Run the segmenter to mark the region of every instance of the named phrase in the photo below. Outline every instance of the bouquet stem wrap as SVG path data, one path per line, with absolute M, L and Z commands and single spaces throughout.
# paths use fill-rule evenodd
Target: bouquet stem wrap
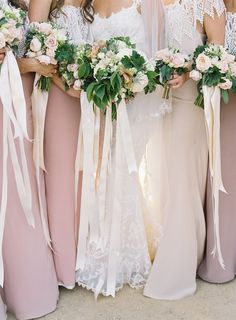
M 41 192 L 40 173 L 41 169 L 45 171 L 44 156 L 44 133 L 46 114 L 49 93 L 46 91 L 42 91 L 38 89 L 37 84 L 40 78 L 40 74 L 36 74 L 34 82 L 34 87 L 32 97 L 32 107 L 34 126 L 34 136 L 33 155 L 36 171 L 36 177 L 38 193 L 38 197 L 40 210 L 41 220 L 43 228 L 44 235 L 48 245 L 51 247 L 51 242 L 48 225 L 44 210 Z
M 119 186 L 121 185 L 119 171 L 120 157 L 125 157 L 127 164 L 129 174 L 138 173 L 130 126 L 127 111 L 127 107 L 124 100 L 121 101 L 117 109 L 115 152 L 114 156 L 112 156 L 112 151 L 113 147 L 112 143 L 113 131 L 112 112 L 110 107 L 107 107 L 106 111 L 105 128 L 101 128 L 101 117 L 99 108 L 94 111 L 93 104 L 88 102 L 86 93 L 81 93 L 81 108 L 82 112 L 81 119 L 81 126 L 83 145 L 83 151 L 82 148 L 81 138 L 79 138 L 79 145 L 76 166 L 77 177 L 76 186 L 78 183 L 78 172 L 83 160 L 83 183 L 81 204 L 80 227 L 78 241 L 78 252 L 77 257 L 76 270 L 83 270 L 86 263 L 88 248 L 92 245 L 99 254 L 103 254 L 108 242 L 110 243 L 106 280 L 101 278 L 95 290 L 95 298 L 99 295 L 105 282 L 107 283 L 107 294 L 115 296 L 117 268 L 119 256 L 120 246 L 119 233 L 122 211 L 119 200 Z M 111 156 L 113 158 L 112 165 L 112 169 L 115 175 L 114 189 L 113 210 L 109 212 L 112 223 L 112 231 L 107 226 L 106 200 L 108 176 L 111 164 Z M 101 131 L 104 131 L 101 142 Z
M 29 140 L 27 129 L 26 105 L 25 100 L 21 77 L 15 57 L 11 51 L 7 51 L 1 70 L 0 77 L 0 96 L 3 108 L 3 122 L 2 126 L 3 134 L 3 148 L 2 152 L 3 156 L 2 179 L 2 191 L 0 213 L 0 286 L 3 286 L 4 279 L 3 256 L 3 238 L 8 198 L 8 159 L 10 154 L 16 183 L 19 199 L 29 226 L 35 227 L 35 221 L 32 210 L 32 197 L 30 179 L 28 169 L 27 161 L 25 153 L 24 140 Z M 19 143 L 19 155 L 17 154 L 16 141 Z
M 222 178 L 221 165 L 221 157 L 220 134 L 220 115 L 221 95 L 220 88 L 216 87 L 211 87 L 203 86 L 204 104 L 204 108 L 209 151 L 209 164 L 212 186 L 214 221 L 214 234 L 215 242 L 214 247 L 212 253 L 214 257 L 217 253 L 219 262 L 222 268 L 225 269 L 224 261 L 221 249 L 220 238 L 219 213 L 219 201 L 220 191 L 227 193 L 223 184 Z

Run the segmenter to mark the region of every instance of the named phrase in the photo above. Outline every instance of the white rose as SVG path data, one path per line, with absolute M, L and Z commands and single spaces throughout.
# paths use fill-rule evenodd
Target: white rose
M 25 55 L 29 58 L 34 58 L 38 55 L 34 52 L 30 51 Z
M 221 73 L 226 73 L 229 69 L 229 67 L 228 62 L 224 61 L 220 61 L 214 65 L 217 67 L 218 67 Z
M 50 58 L 54 58 L 55 56 L 55 50 L 52 48 L 47 48 L 46 53 L 46 55 L 50 57 Z
M 117 57 L 117 58 L 121 60 L 123 58 L 126 56 L 131 57 L 133 52 L 133 49 L 125 48 L 118 52 Z
M 52 62 L 51 61 L 50 57 L 49 57 L 45 55 L 40 55 L 42 56 L 37 57 L 38 61 L 43 64 L 48 65 Z
M 76 79 L 78 79 L 79 78 L 78 73 L 78 71 L 76 71 L 73 73 L 73 77 Z
M 117 40 L 116 43 L 117 46 L 119 51 L 124 49 L 128 47 L 127 46 L 126 43 L 120 40 Z
M 148 84 L 148 78 L 145 74 L 139 73 L 133 80 L 133 82 L 131 86 L 131 91 L 134 93 L 142 92 L 144 89 Z
M 74 83 L 73 89 L 74 88 L 76 90 L 81 90 L 81 86 L 82 84 L 80 80 L 76 80 Z
M 185 64 L 185 57 L 183 55 L 176 53 L 178 54 L 174 54 L 170 56 L 170 65 L 175 68 L 183 67 Z
M 51 24 L 43 22 L 44 23 L 40 23 L 38 26 L 39 33 L 40 32 L 41 32 L 46 35 L 48 36 L 51 32 L 52 31 L 52 27 Z
M 76 72 L 78 69 L 78 65 L 76 64 L 70 64 L 67 66 L 67 70 L 70 72 Z
M 49 35 L 46 40 L 45 43 L 45 44 L 47 47 L 48 48 L 53 49 L 55 50 L 58 44 L 57 41 L 56 37 L 53 35 Z
M 203 53 L 201 54 L 199 54 L 198 58 L 196 60 L 196 65 L 198 70 L 203 71 L 203 72 L 208 70 L 211 66 L 212 67 L 211 59 Z
M 55 38 L 59 41 L 65 41 L 67 38 L 65 30 L 61 29 L 53 29 L 52 33 L 54 37 L 57 37 Z
M 192 70 L 190 73 L 190 78 L 194 80 L 195 81 L 200 81 L 198 80 L 202 79 L 202 74 L 198 71 L 196 70 Z
M 231 54 L 226 51 L 225 51 L 223 55 L 222 56 L 222 60 L 226 62 L 227 63 L 233 63 L 235 60 L 235 56 Z
M 5 28 L 2 28 L 1 30 L 1 34 L 2 33 L 4 37 L 6 42 L 9 43 L 10 43 L 14 40 L 11 35 L 9 29 Z
M 103 52 L 99 52 L 97 56 L 98 58 L 102 60 L 103 59 L 105 58 L 105 54 Z
M 236 62 L 235 62 L 230 65 L 230 69 L 231 71 L 233 76 L 236 77 Z
M 4 16 L 4 14 L 2 10 L 0 10 L 0 18 L 1 20 Z
M 155 60 L 151 59 L 153 60 L 148 61 L 147 66 L 146 64 L 147 70 L 151 71 L 155 71 L 156 64 Z
M 4 48 L 6 45 L 6 43 L 4 35 L 0 32 L 0 49 Z
M 162 59 L 166 58 L 167 55 L 168 57 L 170 53 L 168 49 L 167 48 L 162 50 L 161 50 L 157 52 L 155 58 L 158 60 L 164 60 Z
M 223 90 L 227 90 L 231 89 L 232 85 L 232 83 L 229 79 L 225 78 L 224 79 L 225 82 L 223 83 L 221 83 L 218 85 L 220 89 L 221 88 Z
M 37 38 L 33 38 L 31 41 L 30 46 L 30 50 L 34 52 L 37 52 L 41 50 L 42 46 L 42 45 L 39 39 Z

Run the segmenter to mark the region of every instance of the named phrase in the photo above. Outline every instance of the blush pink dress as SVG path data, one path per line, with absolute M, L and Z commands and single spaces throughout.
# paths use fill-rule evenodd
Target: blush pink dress
M 50 92 L 46 115 L 45 132 L 45 162 L 46 172 L 45 176 L 46 182 L 46 191 L 50 229 L 54 254 L 54 258 L 58 281 L 59 284 L 69 289 L 75 287 L 75 265 L 77 242 L 77 233 L 79 221 L 79 209 L 76 213 L 75 202 L 75 163 L 80 120 L 80 100 L 72 97 L 53 84 Z M 81 43 L 86 39 L 88 31 L 88 27 L 84 24 L 80 9 L 73 6 L 64 6 L 61 12 L 57 13 L 53 19 L 57 24 L 66 29 L 72 41 L 77 44 Z
M 221 111 L 221 149 L 222 171 L 224 185 L 228 194 L 221 193 L 220 198 L 220 207 L 219 211 L 220 225 L 220 233 L 222 253 L 225 265 L 225 271 L 220 265 L 217 258 L 212 255 L 211 253 L 214 247 L 214 227 L 212 203 L 211 183 L 208 181 L 206 205 L 207 231 L 207 239 L 206 250 L 204 259 L 199 268 L 199 276 L 204 280 L 215 283 L 224 283 L 232 280 L 235 278 L 236 270 L 236 252 L 235 248 L 236 242 L 236 171 L 235 163 L 236 159 L 236 145 L 235 141 L 236 129 L 235 123 L 236 117 L 236 98 L 234 92 L 230 96 L 230 102 L 226 105 L 222 104 Z M 226 46 L 234 55 L 236 52 L 236 13 L 227 12 L 226 35 Z
M 38 196 L 33 159 L 33 147 L 31 142 L 25 142 L 25 149 L 31 184 L 33 207 L 33 213 L 35 220 L 35 228 L 30 227 L 27 222 L 20 202 L 16 185 L 11 159 L 9 157 L 8 166 L 8 200 L 3 241 L 3 253 L 4 269 L 5 273 L 4 277 L 3 298 L 8 310 L 14 314 L 18 320 L 23 320 L 41 317 L 55 310 L 57 305 L 58 295 L 58 288 L 52 252 L 45 240 L 41 220 L 38 200 Z M 28 131 L 31 138 L 33 137 L 33 127 L 30 96 L 33 88 L 33 74 L 27 74 L 22 77 L 27 106 L 27 113 Z M 2 169 L 0 170 L 0 195 L 2 191 Z M 0 151 L 3 147 L 2 142 L 2 125 L 0 131 Z M 0 120 L 2 124 L 2 106 L 0 102 Z M 46 213 L 46 200 L 44 196 L 43 202 L 45 211 Z M 0 157 L 0 169 L 2 166 L 2 151 Z M 15 140 L 16 147 L 18 152 L 18 142 Z M 43 185 L 43 178 L 40 183 Z
M 19 320 L 24 320 L 38 318 L 52 312 L 56 309 L 59 295 L 57 281 L 52 252 L 46 241 L 43 230 L 39 204 L 35 168 L 33 160 L 33 142 L 25 141 L 24 146 L 30 181 L 32 198 L 32 212 L 35 222 L 35 228 L 29 226 L 19 197 L 13 167 L 11 154 L 9 151 L 7 162 L 8 198 L 6 210 L 6 216 L 4 228 L 3 245 L 4 282 L 3 287 L 0 291 L 2 298 L 0 301 L 0 320 L 6 319 L 6 308 Z M 33 126 L 31 96 L 33 89 L 34 74 L 26 74 L 22 76 L 22 80 L 26 104 L 26 116 L 29 138 L 33 139 Z M 2 196 L 3 174 L 3 106 L 0 99 L 0 193 Z M 44 208 L 44 218 L 47 225 L 47 216 L 44 179 L 41 171 L 41 188 L 42 204 Z M 19 44 L 18 57 L 24 56 L 25 49 L 24 40 Z M 21 167 L 19 144 L 19 140 L 15 138 L 14 142 L 20 165 Z

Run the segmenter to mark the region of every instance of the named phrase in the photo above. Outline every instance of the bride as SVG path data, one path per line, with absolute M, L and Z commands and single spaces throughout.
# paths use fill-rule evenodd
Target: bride
M 101 294 L 115 296 L 115 292 L 127 284 L 134 288 L 143 287 L 147 279 L 151 265 L 146 238 L 143 217 L 143 204 L 138 176 L 138 169 L 148 140 L 160 114 L 165 112 L 162 100 L 156 92 L 147 96 L 140 94 L 131 102 L 127 103 L 127 110 L 132 143 L 129 152 L 134 151 L 135 160 L 131 168 L 128 163 L 125 150 L 130 142 L 126 134 L 123 140 L 118 120 L 114 126 L 109 169 L 107 170 L 105 182 L 101 178 L 97 190 L 88 189 L 86 185 L 86 174 L 84 169 L 83 176 L 83 186 L 77 262 L 77 271 L 76 275 L 78 284 L 95 292 L 95 296 Z M 164 34 L 162 28 L 163 24 L 162 5 L 160 0 L 143 1 L 139 0 L 117 0 L 110 1 L 94 0 L 93 5 L 93 21 L 90 29 L 93 40 L 97 41 L 119 36 L 128 36 L 138 49 L 150 55 L 154 54 L 160 47 L 163 42 Z M 88 163 L 83 160 L 84 165 Z

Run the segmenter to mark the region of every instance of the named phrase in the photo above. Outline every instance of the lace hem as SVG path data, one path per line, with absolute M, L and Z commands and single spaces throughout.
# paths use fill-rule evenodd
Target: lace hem
M 142 285 L 138 286 L 134 286 L 130 283 L 125 283 L 127 284 L 124 284 L 119 287 L 117 287 L 115 291 L 116 293 L 122 290 L 125 286 L 129 286 L 130 288 L 135 289 L 137 290 L 142 289 L 144 288 L 146 283 Z M 91 292 L 95 293 L 95 291 L 93 287 L 85 284 L 81 282 L 77 281 L 76 282 L 78 285 L 79 286 L 89 291 L 93 291 Z M 103 296 L 107 297 L 110 295 L 105 291 L 103 291 L 99 293 L 103 295 Z

